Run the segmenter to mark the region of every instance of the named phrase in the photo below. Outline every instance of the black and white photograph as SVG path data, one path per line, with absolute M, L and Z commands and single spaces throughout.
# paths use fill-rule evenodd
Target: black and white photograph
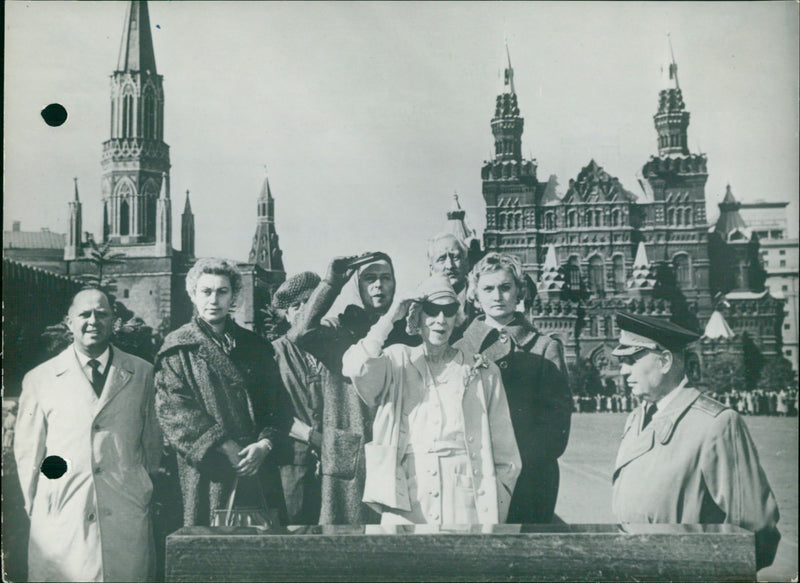
M 800 5 L 796 2 L 592 2 L 5 0 L 4 28 L 2 573 L 4 581 L 796 581 L 798 576 L 798 320 L 800 165 Z

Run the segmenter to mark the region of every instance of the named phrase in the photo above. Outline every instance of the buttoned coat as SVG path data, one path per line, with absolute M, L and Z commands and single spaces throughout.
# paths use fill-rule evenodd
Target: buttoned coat
M 399 344 L 386 347 L 378 357 L 370 357 L 364 346 L 363 340 L 346 351 L 343 360 L 343 373 L 351 378 L 355 391 L 370 406 L 377 408 L 373 425 L 372 441 L 365 446 L 366 474 L 363 500 L 377 511 L 411 511 L 407 477 L 401 463 L 409 438 L 408 434 L 400 431 L 409 384 L 424 385 L 426 367 L 424 346 L 411 347 Z M 521 464 L 500 374 L 496 365 L 482 358 L 483 366 L 475 366 L 475 354 L 462 352 L 465 381 L 462 396 L 465 448 L 468 453 L 479 523 L 504 523 Z
M 161 435 L 154 411 L 152 365 L 114 347 L 102 396 L 97 397 L 77 358 L 74 347 L 70 346 L 60 354 L 31 371 L 24 378 L 15 433 L 14 451 L 26 508 L 31 520 L 29 550 L 29 581 L 143 581 L 154 577 L 154 559 L 149 506 L 153 486 L 148 474 L 158 468 L 162 448 Z M 47 456 L 59 456 L 67 462 L 66 474 L 50 480 L 39 469 Z
M 228 356 L 193 320 L 167 336 L 157 357 L 155 366 L 156 402 L 158 417 L 165 435 L 177 453 L 179 475 L 183 497 L 184 526 L 209 525 L 213 511 L 224 507 L 236 478 L 233 468 L 217 447 L 230 440 L 243 447 L 265 437 L 273 441 L 275 448 L 265 460 L 255 477 L 269 507 L 278 510 L 283 517 L 285 510 L 277 465 L 281 456 L 286 456 L 289 429 L 292 423 L 291 405 L 282 383 L 271 345 L 251 332 L 231 323 L 230 330 L 235 340 L 234 356 Z M 256 498 L 254 504 L 263 505 Z
M 522 471 L 517 481 L 507 521 L 514 523 L 544 523 L 552 521 L 559 487 L 559 469 L 557 460 L 567 446 L 570 428 L 572 399 L 564 366 L 563 351 L 559 342 L 548 336 L 540 334 L 519 312 L 510 323 L 504 327 L 504 334 L 486 324 L 485 315 L 474 319 L 462 338 L 455 346 L 471 352 L 479 352 L 499 366 L 502 377 L 518 447 L 522 458 Z
M 643 407 L 638 407 L 627 419 L 615 464 L 613 476 L 613 510 L 619 521 L 634 523 L 683 523 L 687 524 L 730 523 L 755 532 L 757 569 L 771 564 L 780 538 L 776 525 L 780 516 L 776 502 L 758 458 L 755 446 L 742 418 L 734 411 L 695 389 L 684 387 L 664 409 L 656 413 L 646 428 L 642 428 Z

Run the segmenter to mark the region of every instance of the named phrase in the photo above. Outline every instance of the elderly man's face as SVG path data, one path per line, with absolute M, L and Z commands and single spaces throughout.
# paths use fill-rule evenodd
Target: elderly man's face
M 633 355 L 620 357 L 621 368 L 620 373 L 625 379 L 633 394 L 648 402 L 654 402 L 660 399 L 665 393 L 663 385 L 664 378 L 671 368 L 672 357 L 670 353 L 656 350 L 644 349 Z
M 72 334 L 76 348 L 82 353 L 92 357 L 100 356 L 109 345 L 112 329 L 112 310 L 106 295 L 96 290 L 87 290 L 77 293 L 68 311 L 67 324 Z
M 466 283 L 466 279 L 468 267 L 466 259 L 454 238 L 446 238 L 434 242 L 430 254 L 431 260 L 430 269 L 432 274 L 441 274 L 446 276 L 455 290 L 460 291 Z

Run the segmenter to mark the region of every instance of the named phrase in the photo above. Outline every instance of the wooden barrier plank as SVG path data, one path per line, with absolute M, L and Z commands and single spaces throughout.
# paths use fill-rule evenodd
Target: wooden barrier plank
M 291 527 L 260 534 L 256 529 L 186 527 L 167 537 L 166 581 L 560 581 L 583 580 L 610 581 L 729 581 L 756 580 L 754 534 L 732 525 L 475 525 L 459 527 L 370 525 L 360 526 Z

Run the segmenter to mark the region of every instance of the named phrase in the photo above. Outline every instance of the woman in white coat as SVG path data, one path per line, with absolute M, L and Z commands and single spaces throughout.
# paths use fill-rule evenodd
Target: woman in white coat
M 365 445 L 366 463 L 366 481 L 363 501 L 381 513 L 381 524 L 429 523 L 434 524 L 490 524 L 504 521 L 521 464 L 499 369 L 487 359 L 454 348 L 449 343 L 459 306 L 457 295 L 446 277 L 437 274 L 425 281 L 414 298 L 398 302 L 370 330 L 366 337 L 348 350 L 343 357 L 343 373 L 351 378 L 356 391 L 368 405 L 377 407 L 373 428 L 373 441 Z M 424 342 L 421 346 L 394 345 L 382 348 L 395 323 L 408 314 L 408 333 L 420 334 Z

